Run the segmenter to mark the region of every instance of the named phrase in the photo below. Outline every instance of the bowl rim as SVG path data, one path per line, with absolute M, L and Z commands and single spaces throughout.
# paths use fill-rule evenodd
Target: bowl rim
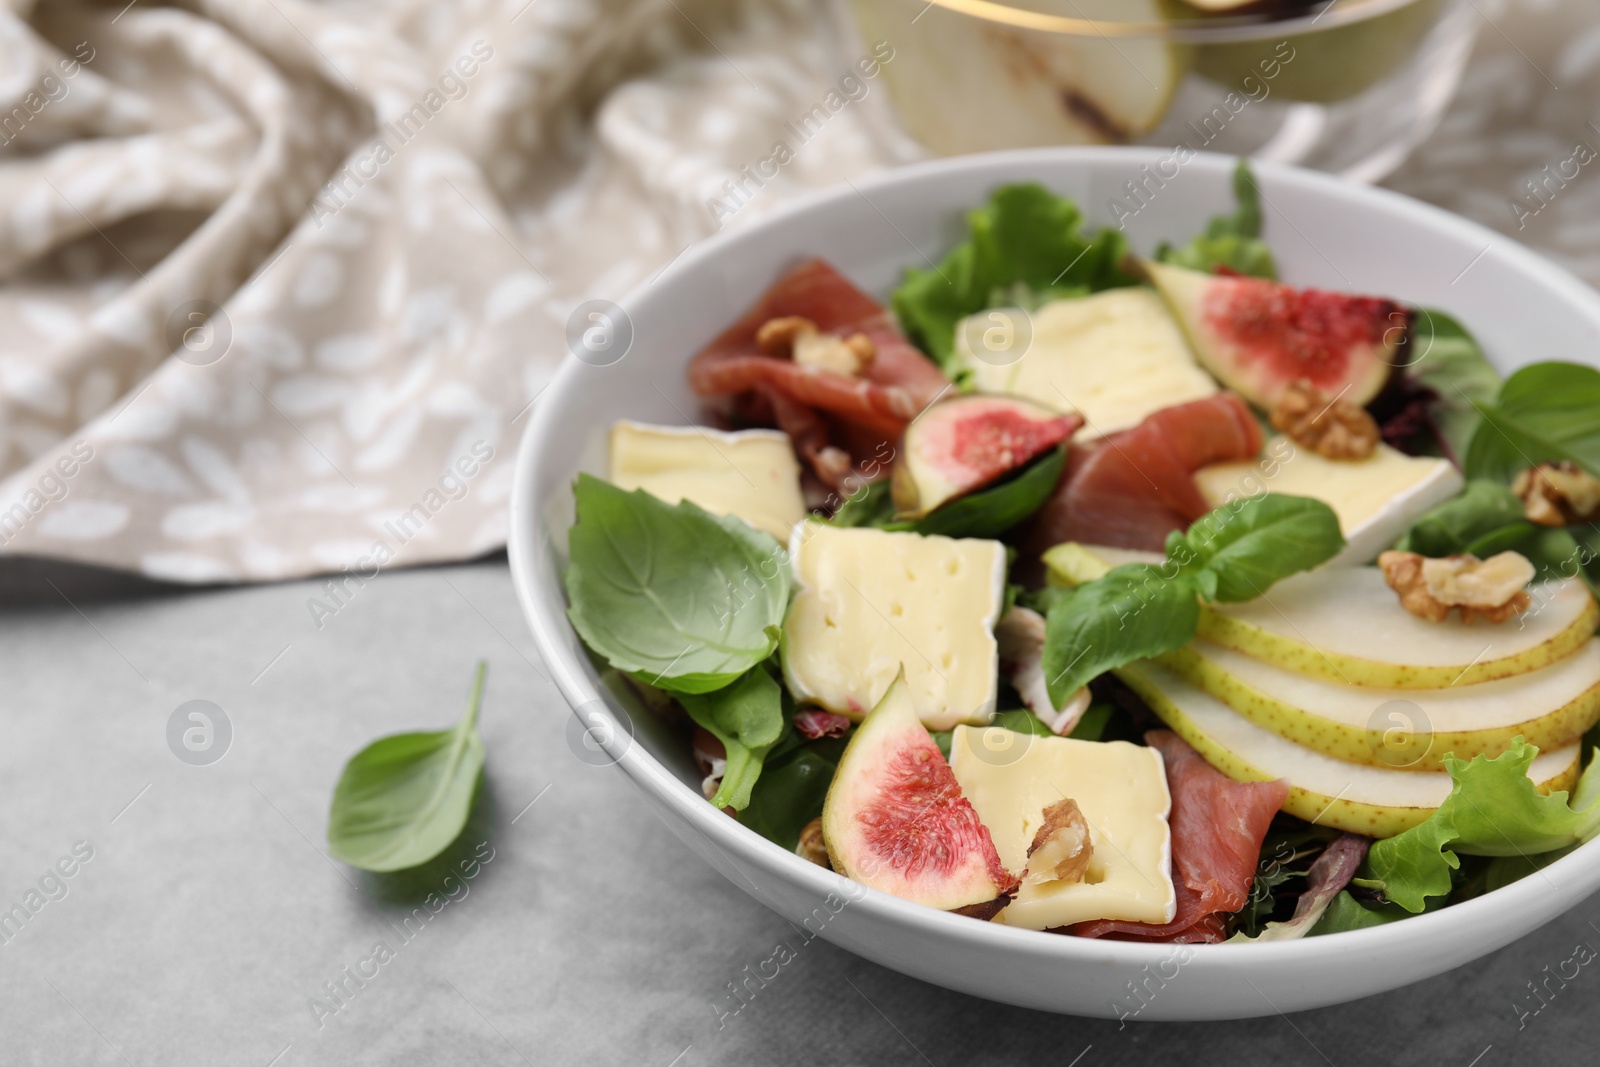
M 1406 7 L 1420 6 L 1433 0 L 1331 0 L 1286 17 L 1269 9 L 1232 15 L 1198 15 L 1193 20 L 1123 21 L 1114 19 L 1066 16 L 1031 9 L 1007 0 L 914 0 L 988 23 L 995 23 L 1026 31 L 1076 37 L 1161 40 L 1189 44 L 1219 44 L 1264 40 L 1272 37 L 1305 36 L 1374 19 Z
M 852 883 L 754 833 L 709 804 L 632 738 L 608 700 L 584 676 L 578 657 L 566 651 L 572 630 L 563 612 L 546 613 L 536 554 L 546 547 L 533 494 L 543 443 L 552 436 L 564 396 L 578 388 L 584 365 L 568 354 L 540 397 L 519 446 L 509 506 L 508 554 L 514 587 L 547 670 L 579 723 L 581 709 L 597 704 L 607 735 L 599 744 L 632 782 L 706 840 L 742 875 L 741 862 L 767 871 L 821 901 L 845 885 L 860 890 L 850 901 L 868 920 L 944 941 L 1046 958 L 1053 962 L 1087 964 L 1115 959 L 1135 967 L 1160 963 L 1180 946 L 1053 935 L 947 913 Z M 1200 960 L 1256 959 L 1319 966 L 1347 953 L 1377 950 L 1388 956 L 1439 949 L 1452 932 L 1493 944 L 1462 957 L 1463 962 L 1510 942 L 1483 938 L 1482 925 L 1495 917 L 1527 915 L 1540 902 L 1570 887 L 1573 905 L 1600 886 L 1600 840 L 1594 840 L 1524 878 L 1470 900 L 1393 923 L 1331 935 L 1280 941 L 1194 945 Z M 948 173 L 989 172 L 996 183 L 1023 176 L 1032 165 L 1110 160 L 1135 169 L 1160 159 L 1166 148 L 1139 146 L 1075 146 L 1010 150 L 919 162 L 809 193 L 749 224 L 699 241 L 619 301 L 624 308 L 639 304 L 667 279 L 709 260 L 791 218 L 828 210 L 865 192 L 887 192 Z M 1600 334 L 1600 295 L 1571 273 L 1498 231 L 1396 192 L 1348 182 L 1331 175 L 1284 164 L 1250 162 L 1264 187 L 1279 182 L 1304 185 L 1317 195 L 1367 205 L 1386 204 L 1484 244 L 1588 317 Z M 1232 170 L 1236 157 L 1198 152 L 1190 164 L 1204 170 Z M 1524 932 L 1551 920 L 1551 915 L 1530 924 L 1509 924 Z M 559 573 L 546 577 L 564 603 Z

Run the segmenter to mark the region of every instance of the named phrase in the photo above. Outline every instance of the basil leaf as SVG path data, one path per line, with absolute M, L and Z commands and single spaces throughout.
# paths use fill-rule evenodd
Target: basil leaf
M 1270 249 L 1259 238 L 1261 219 L 1258 191 L 1246 159 L 1240 159 L 1234 171 L 1233 189 L 1237 204 L 1235 214 L 1212 217 L 1205 232 L 1179 248 L 1163 242 L 1157 249 L 1156 260 L 1208 273 L 1224 267 L 1241 274 L 1276 280 L 1276 269 Z
M 726 766 L 718 790 L 710 801 L 716 806 L 742 810 L 750 803 L 751 790 L 759 779 L 766 754 L 779 740 L 785 725 L 780 688 L 763 667 L 756 666 L 729 687 L 704 695 L 679 694 L 678 699 L 691 718 L 721 741 L 726 751 Z
M 475 728 L 484 688 L 486 664 L 479 662 L 466 713 L 452 728 L 443 731 L 398 734 L 379 739 L 357 753 L 346 763 L 333 793 L 326 835 L 331 855 L 352 866 L 379 873 L 413 868 L 439 855 L 459 836 L 469 817 L 474 791 L 484 764 L 484 748 Z
M 936 509 L 915 524 L 915 531 L 925 535 L 941 535 L 953 537 L 995 538 L 1015 527 L 1040 508 L 1056 488 L 1065 462 L 1066 448 L 1059 446 L 1028 466 L 1019 474 L 997 485 L 962 496 Z
M 1042 664 L 1052 705 L 1062 707 L 1069 696 L 1092 679 L 1111 669 L 1180 648 L 1194 637 L 1199 617 L 1199 603 L 1193 579 L 1181 570 L 1167 575 L 1153 564 L 1129 564 L 1114 568 L 1103 577 L 1079 586 L 1050 607 Z
M 1266 493 L 1217 508 L 1192 524 L 1182 541 L 1194 556 L 1191 562 L 1174 552 L 1178 540 L 1169 538 L 1169 555 L 1186 570 L 1198 571 L 1197 584 L 1206 598 L 1225 603 L 1256 599 L 1278 580 L 1326 562 L 1343 549 L 1345 543 L 1335 512 L 1323 501 L 1277 493 Z
M 1453 457 L 1464 456 L 1473 433 L 1482 420 L 1477 405 L 1487 405 L 1493 402 L 1502 384 L 1501 376 L 1488 360 L 1473 337 L 1457 320 L 1441 311 L 1418 307 L 1405 342 L 1407 352 L 1405 372 L 1414 382 L 1433 390 L 1439 397 L 1429 406 L 1429 415 Z
M 1600 370 L 1572 363 L 1548 362 L 1522 368 L 1505 381 L 1494 404 L 1478 406 L 1482 421 L 1472 435 L 1466 451 L 1464 466 L 1469 477 L 1509 481 L 1520 471 L 1541 462 L 1569 460 L 1600 477 L 1600 377 Z
M 1137 279 L 1121 269 L 1128 250 L 1121 232 L 1107 228 L 1086 236 L 1082 231 L 1083 217 L 1074 201 L 1057 196 L 1040 185 L 1031 183 L 1000 187 L 986 205 L 968 213 L 969 237 L 932 270 L 908 269 L 903 284 L 892 294 L 892 307 L 909 338 L 949 372 L 960 371 L 955 359 L 955 327 L 960 320 L 987 307 L 1016 304 L 1019 286 L 1031 292 L 1024 303 L 1136 284 Z
M 576 484 L 577 520 L 569 535 L 571 563 L 565 575 L 570 620 L 590 649 L 616 667 L 650 684 L 679 693 L 704 693 L 724 687 L 768 657 L 776 647 L 790 589 L 790 573 L 783 550 L 774 539 L 735 518 L 716 516 L 687 501 L 672 506 L 640 490 L 630 493 L 584 473 Z
M 775 761 L 770 757 L 752 791 L 749 804 L 740 814 L 740 823 L 789 850 L 794 850 L 804 827 L 821 813 L 823 803 L 848 737 L 823 739 L 805 744 L 785 758 Z
M 1522 501 L 1503 485 L 1493 481 L 1477 480 L 1468 483 L 1462 493 L 1424 513 L 1396 545 L 1397 550 L 1414 552 L 1431 557 L 1441 557 L 1466 552 L 1468 546 L 1489 534 L 1524 520 L 1525 510 Z
M 1506 551 L 1516 551 L 1528 558 L 1538 570 L 1540 579 L 1576 578 L 1594 555 L 1582 547 L 1571 530 L 1540 526 L 1526 521 L 1523 502 L 1502 484 L 1485 480 L 1471 481 L 1461 495 L 1426 512 L 1397 544 L 1397 549 L 1437 558 L 1466 552 L 1484 558 Z

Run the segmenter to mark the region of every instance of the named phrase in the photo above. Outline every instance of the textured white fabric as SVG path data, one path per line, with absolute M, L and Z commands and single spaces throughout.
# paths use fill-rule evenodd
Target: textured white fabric
M 802 144 L 790 131 L 860 59 L 814 0 L 335 0 L 190 0 L 189 4 L 0 0 L 0 552 L 64 557 L 186 582 L 256 580 L 470 557 L 502 545 L 514 440 L 566 348 L 567 319 L 585 299 L 617 299 L 716 228 L 744 225 L 795 194 L 916 155 L 885 120 L 885 93 L 871 80 Z M 1600 139 L 1585 113 L 1600 82 L 1600 36 L 1589 4 L 1484 0 L 1480 10 L 1505 32 L 1485 31 L 1459 103 L 1394 184 L 1552 249 L 1591 280 L 1600 280 L 1594 163 L 1530 219 L 1509 208 L 1518 181 Z
M 297 0 L 202 0 L 186 7 L 8 3 L 0 20 L 0 416 L 0 538 L 7 552 L 69 557 L 178 581 L 253 580 L 468 557 L 502 546 L 514 441 L 564 351 L 567 317 L 586 298 L 617 299 L 709 232 L 755 218 L 790 195 L 890 161 L 885 137 L 869 135 L 869 96 L 840 111 L 770 179 L 745 180 L 739 171 L 771 157 L 777 130 L 821 99 L 850 61 L 823 15 L 808 1 L 730 4 L 672 0 L 565 0 L 306 4 Z

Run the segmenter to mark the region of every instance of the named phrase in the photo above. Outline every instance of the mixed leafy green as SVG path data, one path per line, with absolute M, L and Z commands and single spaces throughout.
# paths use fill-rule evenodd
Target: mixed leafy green
M 1276 279 L 1276 266 L 1269 247 L 1260 238 L 1261 223 L 1260 196 L 1247 161 L 1241 159 L 1235 169 L 1232 186 L 1238 206 L 1233 214 L 1214 217 L 1203 232 L 1181 247 L 1162 242 L 1156 253 L 1156 260 L 1211 274 L 1221 268 L 1245 275 Z
M 1073 200 L 1057 196 L 1036 183 L 1003 186 L 994 192 L 987 204 L 968 213 L 969 239 L 955 247 L 938 266 L 927 270 L 911 268 L 892 297 L 892 306 L 909 338 L 952 375 L 956 372 L 954 341 L 957 323 L 969 315 L 996 306 L 1035 306 L 1049 300 L 1137 284 L 1137 279 L 1123 268 L 1129 250 L 1121 232 L 1108 228 L 1086 234 L 1081 211 Z
M 1447 896 L 1453 888 L 1451 873 L 1460 867 L 1460 855 L 1526 857 L 1558 850 L 1591 839 L 1600 829 L 1600 776 L 1593 761 L 1569 799 L 1565 790 L 1542 795 L 1527 774 L 1538 750 L 1518 737 L 1509 750 L 1491 759 L 1480 755 L 1467 762 L 1448 755 L 1443 761 L 1455 784 L 1448 799 L 1432 816 L 1410 830 L 1373 844 L 1358 884 L 1381 892 L 1384 898 L 1411 913 L 1423 911 L 1429 898 Z
M 1522 500 L 1499 482 L 1481 479 L 1469 482 L 1462 494 L 1425 513 L 1396 545 L 1397 549 L 1437 558 L 1467 552 L 1483 559 L 1504 551 L 1517 551 L 1538 568 L 1540 579 L 1573 578 L 1585 573 L 1585 568 L 1594 564 L 1596 553 L 1578 538 L 1583 528 L 1547 527 L 1528 522 Z
M 1277 581 L 1331 559 L 1345 546 L 1336 515 L 1327 504 L 1313 499 L 1274 493 L 1243 499 L 1217 509 L 1195 522 L 1187 533 L 1172 533 L 1163 564 L 1126 564 L 1055 599 L 1048 610 L 1043 664 L 1051 700 L 1059 706 L 1087 682 L 1117 667 L 1179 649 L 1194 639 L 1199 619 L 1199 600 L 1233 602 L 1259 596 Z
M 1547 362 L 1524 367 L 1505 381 L 1492 404 L 1474 404 L 1481 421 L 1470 437 L 1463 462 L 1467 475 L 1476 478 L 1491 478 L 1507 481 L 1533 464 L 1550 461 L 1570 461 L 1600 478 L 1600 369 L 1571 363 Z

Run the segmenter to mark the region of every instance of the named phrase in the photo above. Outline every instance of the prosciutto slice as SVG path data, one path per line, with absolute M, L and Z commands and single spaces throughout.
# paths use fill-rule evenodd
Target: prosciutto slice
M 1156 730 L 1146 733 L 1144 740 L 1163 754 L 1171 798 L 1172 871 L 1177 905 L 1173 922 L 1160 925 L 1111 920 L 1095 920 L 1070 927 L 1077 936 L 1158 942 L 1217 942 L 1223 940 L 1227 918 L 1247 903 L 1265 834 L 1290 790 L 1284 781 L 1238 783 L 1211 767 L 1195 750 L 1170 730 Z
M 934 364 L 901 335 L 889 312 L 822 259 L 808 259 L 783 276 L 738 320 L 695 357 L 689 368 L 690 386 L 702 397 L 732 397 L 764 386 L 797 403 L 817 409 L 885 437 L 896 437 L 908 422 L 951 384 Z M 844 337 L 861 332 L 873 341 L 877 353 L 861 378 L 807 366 L 762 353 L 756 342 L 757 331 L 769 319 L 796 315 L 811 320 L 820 331 Z
M 1064 541 L 1161 552 L 1170 531 L 1183 529 L 1211 509 L 1194 484 L 1193 472 L 1211 463 L 1243 459 L 1258 455 L 1264 443 L 1263 431 L 1244 401 L 1230 392 L 1157 411 L 1135 427 L 1084 447 L 1073 447 L 1062 482 L 1023 533 L 1024 558 L 1034 557 Z

